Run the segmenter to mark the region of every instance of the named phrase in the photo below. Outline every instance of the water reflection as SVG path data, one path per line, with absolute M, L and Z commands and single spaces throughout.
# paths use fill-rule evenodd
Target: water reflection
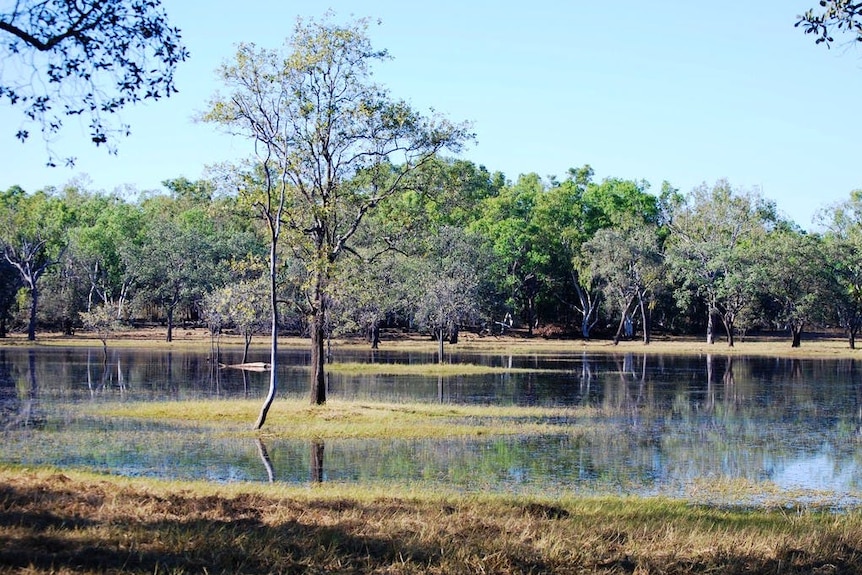
M 548 436 L 404 441 L 318 441 L 250 440 L 242 437 L 239 429 L 196 429 L 79 417 L 78 402 L 183 400 L 201 398 L 262 398 L 267 386 L 266 373 L 220 369 L 210 356 L 232 364 L 242 359 L 238 351 L 219 350 L 218 355 L 109 349 L 107 360 L 99 350 L 44 348 L 27 349 L 0 348 L 0 426 L 4 431 L 0 460 L 14 463 L 77 466 L 116 473 L 230 481 L 345 482 L 408 481 L 472 490 L 556 491 L 685 494 L 692 486 L 719 480 L 767 481 L 783 489 L 825 490 L 845 499 L 862 491 L 862 379 L 856 360 L 812 360 L 728 357 L 717 355 L 674 357 L 639 354 L 600 355 L 583 352 L 522 356 L 506 354 L 450 356 L 451 361 L 542 370 L 475 376 L 351 376 L 331 373 L 328 390 L 332 398 L 410 402 L 566 406 L 590 406 L 596 415 L 575 422 L 583 432 L 573 434 L 570 421 L 551 422 L 561 430 Z M 308 359 L 306 350 L 285 350 L 282 369 L 283 395 L 306 396 Z M 434 354 L 334 350 L 335 361 L 433 362 Z
M 263 463 L 269 482 L 272 483 L 275 481 L 275 473 L 273 465 L 267 449 L 262 440 L 259 437 L 256 441 L 258 452 Z

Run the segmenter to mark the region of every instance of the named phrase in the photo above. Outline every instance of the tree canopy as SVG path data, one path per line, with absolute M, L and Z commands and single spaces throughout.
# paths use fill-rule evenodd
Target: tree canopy
M 819 44 L 824 43 L 829 47 L 834 41 L 833 31 L 853 36 L 855 41 L 862 42 L 862 3 L 854 0 L 819 0 L 819 9 L 811 9 L 799 17 L 795 26 L 802 27 L 806 34 L 813 34 L 816 38 L 815 42 Z
M 117 136 L 129 135 L 130 126 L 118 124 L 112 115 L 130 103 L 169 96 L 175 92 L 174 73 L 177 65 L 188 57 L 178 28 L 171 26 L 159 0 L 17 0 L 0 12 L 0 98 L 22 109 L 24 119 L 14 135 L 24 142 L 31 136 L 28 124 L 35 124 L 49 147 L 48 165 L 55 165 L 50 143 L 63 127 L 66 119 L 81 116 L 86 117 L 91 141 L 98 146 L 105 145 L 113 152 Z M 75 160 L 67 157 L 67 164 Z

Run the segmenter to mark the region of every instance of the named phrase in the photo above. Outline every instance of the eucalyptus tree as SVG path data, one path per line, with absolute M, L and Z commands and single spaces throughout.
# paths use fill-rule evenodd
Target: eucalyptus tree
M 659 246 L 658 227 L 641 223 L 621 228 L 608 227 L 598 230 L 582 247 L 589 263 L 589 271 L 592 276 L 601 278 L 607 301 L 614 301 L 620 313 L 620 320 L 614 338 L 614 345 L 619 342 L 625 323 L 632 320 L 631 315 L 637 309 L 640 313 L 644 344 L 650 344 L 650 313 L 655 291 L 661 286 L 664 274 L 664 262 Z
M 719 318 L 725 329 L 730 347 L 734 345 L 734 325 L 737 318 L 754 300 L 757 288 L 751 269 L 758 250 L 758 243 L 776 220 L 775 206 L 754 192 L 734 190 L 726 180 L 720 180 L 710 187 L 705 184 L 694 189 L 674 207 L 670 217 L 666 256 L 677 285 L 675 291 L 678 301 L 684 303 L 693 298 L 703 298 L 707 311 L 707 343 L 715 343 L 715 317 Z
M 846 332 L 850 348 L 855 349 L 856 338 L 862 328 L 862 190 L 854 190 L 848 199 L 828 207 L 820 215 L 820 219 L 827 229 L 824 240 L 831 276 L 838 285 L 832 305 L 833 311 L 839 323 Z
M 35 340 L 40 290 L 40 280 L 50 268 L 58 263 L 67 245 L 67 230 L 73 217 L 57 195 L 44 191 L 28 194 L 16 185 L 0 194 L 0 241 L 5 259 L 16 271 L 29 296 L 28 340 Z
M 829 303 L 836 297 L 835 277 L 831 272 L 823 241 L 819 236 L 806 233 L 789 225 L 783 225 L 770 232 L 754 248 L 757 252 L 757 261 L 751 273 L 759 277 L 761 291 L 773 304 L 774 311 L 768 319 L 774 323 L 789 330 L 792 338 L 791 347 L 800 347 L 802 333 L 805 326 L 815 323 L 828 321 Z
M 188 57 L 188 52 L 181 42 L 181 32 L 170 24 L 159 0 L 18 0 L 0 5 L 0 96 L 11 105 L 23 107 L 24 121 L 15 134 L 23 142 L 31 136 L 26 123 L 35 123 L 49 145 L 68 118 L 84 117 L 93 143 L 115 149 L 114 139 L 129 133 L 129 126 L 115 123 L 112 116 L 129 104 L 149 99 L 156 100 L 176 92 L 173 76 L 177 65 Z M 55 162 L 49 151 L 48 165 Z
M 614 289 L 607 281 L 610 276 L 607 260 L 599 266 L 590 250 L 584 250 L 585 243 L 593 241 L 592 248 L 597 247 L 600 240 L 592 241 L 600 231 L 612 229 L 619 232 L 602 234 L 603 239 L 625 243 L 626 235 L 621 232 L 643 226 L 656 227 L 659 219 L 658 199 L 648 192 L 649 186 L 647 182 L 609 178 L 596 182 L 592 181 L 593 171 L 589 164 L 577 169 L 570 169 L 564 181 L 551 187 L 537 202 L 535 220 L 542 239 L 541 244 L 549 257 L 543 275 L 547 284 L 557 291 L 556 297 L 574 309 L 580 317 L 581 336 L 588 340 L 592 329 L 599 320 L 599 310 L 603 295 Z M 619 246 L 607 246 L 608 250 L 614 251 Z
M 371 81 L 371 65 L 387 56 L 386 52 L 373 49 L 366 33 L 368 22 L 361 19 L 341 26 L 326 19 L 319 21 L 298 21 L 291 36 L 281 50 L 262 49 L 252 44 L 239 44 L 234 60 L 222 66 L 219 73 L 230 94 L 215 97 L 203 119 L 223 125 L 230 132 L 249 138 L 254 144 L 256 164 L 262 176 L 261 211 L 273 230 L 272 245 L 278 242 L 282 232 L 296 257 L 304 264 L 307 276 L 305 294 L 312 348 L 310 398 L 315 405 L 326 402 L 324 338 L 327 313 L 327 286 L 362 221 L 382 200 L 402 190 L 407 177 L 445 148 L 457 150 L 467 135 L 465 128 L 437 118 L 425 118 L 404 102 L 391 98 L 387 91 Z M 277 383 L 273 374 L 264 411 L 268 408 Z
M 535 210 L 535 221 L 543 239 L 541 243 L 548 257 L 545 267 L 545 283 L 553 293 L 555 298 L 574 310 L 580 317 L 580 332 L 583 339 L 589 339 L 591 331 L 598 321 L 601 298 L 601 278 L 593 275 L 583 264 L 581 245 L 595 232 L 588 220 L 584 194 L 592 182 L 593 171 L 589 164 L 577 169 L 571 168 L 564 182 L 556 183 L 540 197 Z

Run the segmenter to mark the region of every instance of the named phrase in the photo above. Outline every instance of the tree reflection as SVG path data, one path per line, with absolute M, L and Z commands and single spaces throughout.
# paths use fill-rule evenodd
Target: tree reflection
M 6 431 L 16 427 L 30 427 L 39 423 L 36 415 L 37 411 L 36 407 L 38 391 L 38 385 L 37 381 L 35 351 L 31 349 L 28 352 L 28 372 L 26 377 L 18 380 L 13 376 L 11 366 L 4 360 L 0 366 L 0 392 L 2 392 L 2 405 L 0 405 L 0 419 L 3 423 L 3 427 Z
M 323 440 L 312 440 L 311 445 L 311 460 L 310 464 L 311 478 L 311 482 L 316 483 L 322 483 L 324 480 L 324 454 L 325 446 Z
M 256 442 L 258 453 L 263 463 L 268 477 L 268 481 L 272 484 L 275 480 L 275 474 L 273 465 L 267 449 L 265 445 L 261 439 L 257 437 Z

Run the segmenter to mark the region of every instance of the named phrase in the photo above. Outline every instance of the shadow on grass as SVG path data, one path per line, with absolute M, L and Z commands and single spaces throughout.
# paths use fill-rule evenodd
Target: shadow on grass
M 684 530 L 686 522 L 711 521 L 722 516 L 703 508 L 691 509 L 692 517 L 667 515 L 662 528 L 660 517 L 625 518 L 614 526 L 601 518 L 591 523 L 580 511 L 544 504 L 514 505 L 489 511 L 475 505 L 434 507 L 396 499 L 364 503 L 351 501 L 273 499 L 249 493 L 230 498 L 179 494 L 160 495 L 103 485 L 80 490 L 54 481 L 50 484 L 0 485 L 0 572 L 56 573 L 61 572 L 124 573 L 306 573 L 339 572 L 457 573 L 478 572 L 515 573 L 568 573 L 582 571 L 605 573 L 659 572 L 666 573 L 849 573 L 862 571 L 862 551 L 846 539 L 803 541 L 799 547 L 789 539 L 787 545 L 771 553 L 758 554 L 717 541 L 713 550 L 695 554 L 673 550 L 655 551 L 638 539 L 652 539 L 673 524 Z M 549 553 L 541 537 L 552 532 L 566 553 Z M 829 549 L 816 548 L 827 541 Z

